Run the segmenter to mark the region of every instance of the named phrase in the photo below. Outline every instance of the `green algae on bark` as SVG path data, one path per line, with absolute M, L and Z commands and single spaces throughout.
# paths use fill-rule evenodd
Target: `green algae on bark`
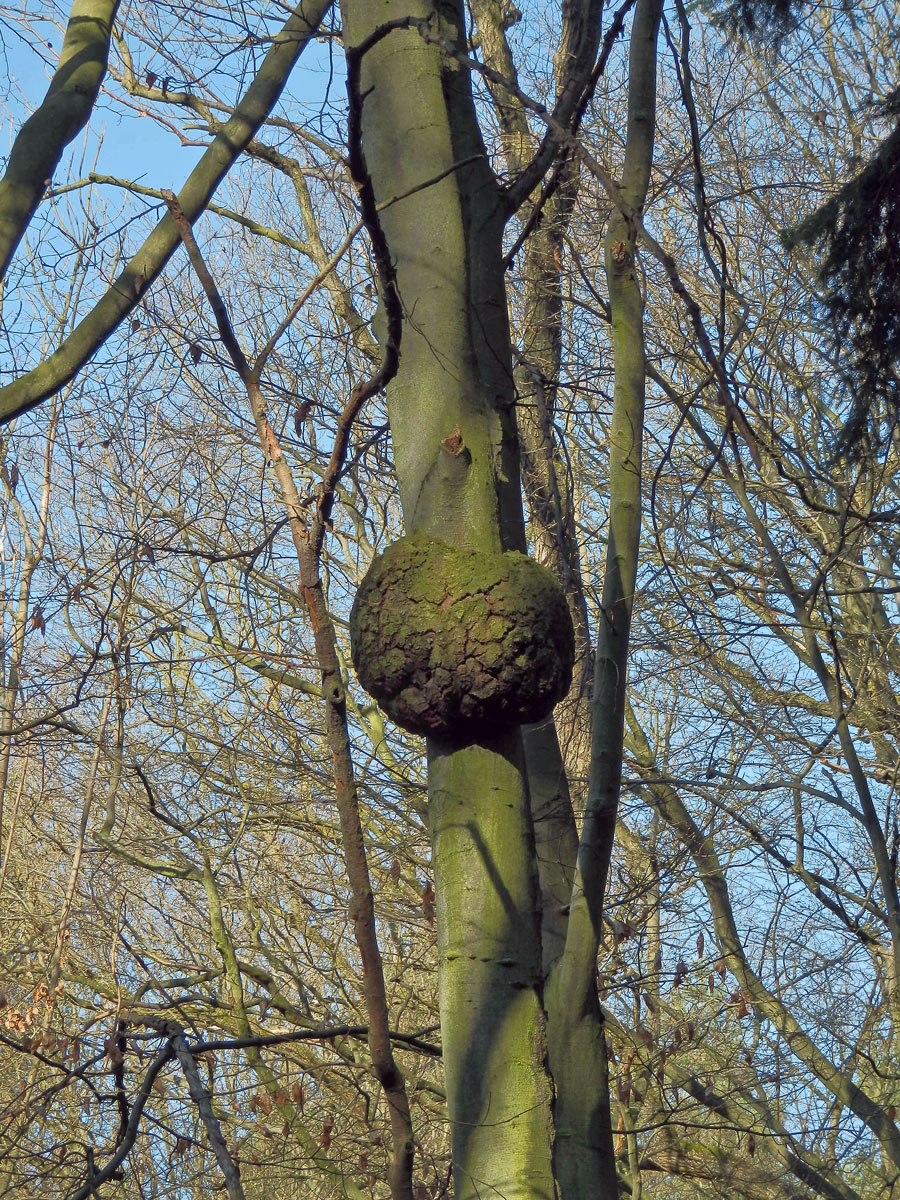
M 574 661 L 574 633 L 564 594 L 550 572 L 525 555 L 513 552 L 487 554 L 457 549 L 427 535 L 417 534 L 394 541 L 372 564 L 359 588 L 350 616 L 352 660 L 363 686 L 399 726 L 421 735 L 477 738 L 545 718 L 569 689 Z

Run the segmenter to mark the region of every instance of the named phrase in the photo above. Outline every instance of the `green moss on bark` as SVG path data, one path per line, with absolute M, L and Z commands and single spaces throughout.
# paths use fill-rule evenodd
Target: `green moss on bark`
M 478 739 L 518 724 L 542 720 L 569 689 L 574 658 L 574 634 L 564 594 L 550 573 L 525 555 L 513 552 L 485 554 L 457 549 L 418 533 L 394 542 L 373 563 L 358 591 L 350 616 L 352 659 L 362 684 L 400 727 L 423 735 Z

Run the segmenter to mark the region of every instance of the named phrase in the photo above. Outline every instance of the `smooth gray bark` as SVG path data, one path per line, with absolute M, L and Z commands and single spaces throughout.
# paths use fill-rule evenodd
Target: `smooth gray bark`
M 432 179 L 438 182 L 384 211 L 382 221 L 396 269 L 405 318 L 400 368 L 388 391 L 388 407 L 406 529 L 474 550 L 525 549 L 513 407 L 512 369 L 501 251 L 506 206 L 489 166 L 474 111 L 468 68 L 414 30 L 394 29 L 367 49 L 362 71 L 364 151 L 378 201 Z M 555 1196 L 551 1081 L 547 1070 L 541 976 L 538 887 L 526 770 L 518 729 L 475 745 L 449 738 L 429 742 L 429 793 L 437 908 L 442 1034 L 457 1200 L 488 1194 L 534 1199 Z M 404 17 L 427 18 L 433 11 L 430 3 L 346 0 L 342 6 L 347 43 L 358 48 L 384 23 Z M 466 32 L 462 4 L 448 3 L 428 24 L 431 32 L 464 53 Z

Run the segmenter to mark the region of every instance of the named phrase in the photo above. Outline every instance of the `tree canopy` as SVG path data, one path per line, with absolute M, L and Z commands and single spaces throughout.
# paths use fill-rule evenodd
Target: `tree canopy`
M 4 10 L 9 150 L 0 185 L 0 897 L 0 1196 L 368 1200 L 613 1197 L 880 1200 L 900 1191 L 900 904 L 897 821 L 900 544 L 897 535 L 897 14 L 886 4 L 687 6 L 680 1 L 348 0 L 235 6 L 79 1 Z

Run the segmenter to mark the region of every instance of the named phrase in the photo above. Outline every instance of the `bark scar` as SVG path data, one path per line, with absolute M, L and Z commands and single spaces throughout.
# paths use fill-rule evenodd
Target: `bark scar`
M 457 458 L 465 448 L 465 443 L 462 436 L 459 423 L 457 423 L 452 433 L 447 437 L 441 440 L 440 444 L 448 453 Z

